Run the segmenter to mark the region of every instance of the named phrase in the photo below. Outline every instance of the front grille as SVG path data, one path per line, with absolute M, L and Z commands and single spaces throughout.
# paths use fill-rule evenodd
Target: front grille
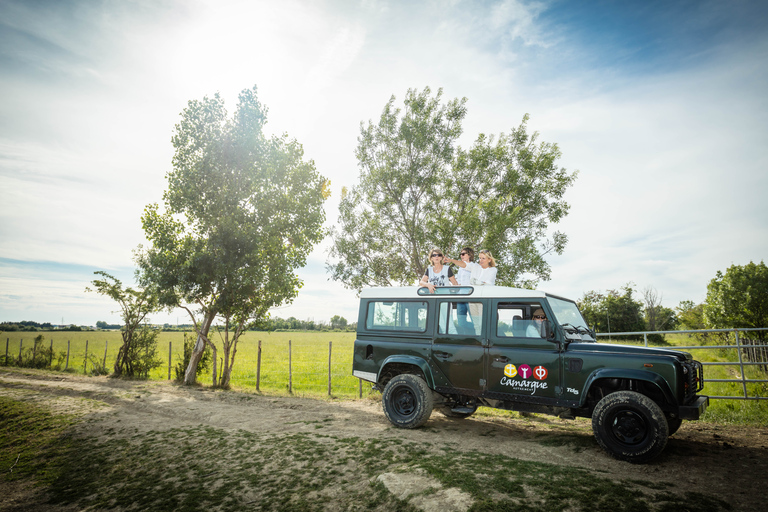
M 703 371 L 703 365 L 698 361 L 692 361 L 683 363 L 687 370 L 685 385 L 685 403 L 688 403 L 693 400 L 696 394 L 703 389 L 704 384 Z

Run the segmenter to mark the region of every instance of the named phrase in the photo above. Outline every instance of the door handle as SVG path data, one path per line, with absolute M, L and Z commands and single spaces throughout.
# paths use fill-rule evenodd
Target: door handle
M 434 352 L 433 354 L 436 358 L 445 360 L 451 357 L 451 354 L 443 352 Z
M 500 356 L 502 357 L 497 357 L 493 360 L 496 362 L 505 363 L 509 363 L 510 360 L 506 357 L 504 356 Z

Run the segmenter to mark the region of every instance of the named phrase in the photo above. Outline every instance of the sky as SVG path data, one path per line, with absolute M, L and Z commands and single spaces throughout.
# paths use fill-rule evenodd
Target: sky
M 173 153 L 170 139 L 187 101 L 220 93 L 232 113 L 241 90 L 257 85 L 260 100 L 268 109 L 267 133 L 295 137 L 321 174 L 331 180 L 326 227 L 336 224 L 341 188 L 356 186 L 360 172 L 354 154 L 361 122 L 376 121 L 392 95 L 400 106 L 408 89 L 443 88 L 443 99 L 468 98 L 461 145 L 466 148 L 481 134 L 509 133 L 530 113 L 529 130 L 538 132 L 541 141 L 557 143 L 563 153 L 558 166 L 580 173 L 565 197 L 571 213 L 553 228 L 569 235 L 563 255 L 550 255 L 551 279 L 540 283 L 539 289 L 577 300 L 590 290 L 654 288 L 671 309 L 684 300 L 704 302 L 708 282 L 730 266 L 766 260 L 768 249 L 768 3 L 760 1 L 425 1 L 205 1 L 0 0 L 0 321 L 30 321 L 85 325 L 121 322 L 115 302 L 85 289 L 101 269 L 133 286 L 133 250 L 146 242 L 139 220 L 146 205 L 161 202 Z M 306 267 L 297 271 L 305 284 L 292 304 L 273 309 L 271 315 L 327 322 L 335 315 L 357 320 L 357 297 L 326 273 L 328 238 L 309 255 Z M 151 315 L 154 323 L 189 324 L 186 311 L 178 310 Z

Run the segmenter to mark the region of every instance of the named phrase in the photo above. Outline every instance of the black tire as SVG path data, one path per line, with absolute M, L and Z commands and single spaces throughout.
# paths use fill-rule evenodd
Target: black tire
M 476 412 L 477 408 L 477 404 L 473 404 L 469 405 L 463 406 L 458 406 L 453 408 L 450 406 L 441 406 L 439 409 L 440 412 L 447 417 L 455 419 L 463 419 L 467 418 L 471 416 Z
M 592 419 L 593 432 L 599 445 L 614 458 L 634 463 L 645 463 L 659 455 L 666 446 L 668 438 L 668 424 L 664 414 L 657 404 L 645 395 L 631 391 L 619 391 L 608 395 L 598 402 L 593 412 Z
M 382 394 L 383 410 L 388 420 L 397 427 L 410 429 L 420 427 L 428 421 L 433 408 L 433 395 L 423 378 L 410 374 L 401 374 L 391 379 L 386 386 Z
M 679 418 L 674 418 L 667 416 L 668 431 L 668 435 L 671 436 L 677 432 L 681 425 L 683 420 Z

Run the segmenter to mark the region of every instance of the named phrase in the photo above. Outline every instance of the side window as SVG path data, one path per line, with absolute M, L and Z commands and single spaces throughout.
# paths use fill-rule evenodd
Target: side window
M 426 330 L 427 316 L 427 302 L 380 301 L 369 301 L 366 322 L 366 328 L 370 330 L 394 330 L 416 332 L 423 332 Z
M 482 332 L 483 310 L 483 304 L 479 302 L 459 301 L 454 302 L 444 302 L 440 303 L 438 322 L 438 334 L 444 334 L 479 336 Z
M 547 336 L 540 322 L 536 322 L 533 317 L 533 313 L 541 307 L 539 303 L 499 303 L 497 309 L 497 320 L 496 333 L 497 337 L 541 338 Z

